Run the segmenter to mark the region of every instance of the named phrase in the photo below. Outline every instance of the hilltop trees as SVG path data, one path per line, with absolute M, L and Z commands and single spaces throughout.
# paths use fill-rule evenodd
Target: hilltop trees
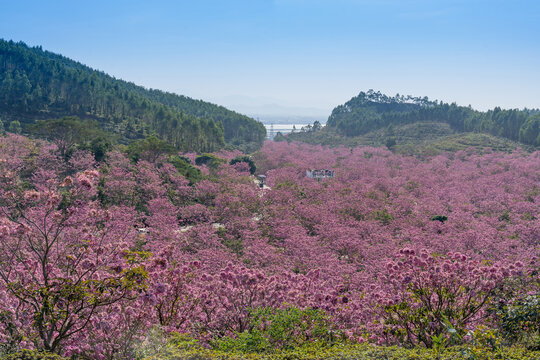
M 344 104 L 336 107 L 328 119 L 327 127 L 347 136 L 357 136 L 392 125 L 401 125 L 424 121 L 432 121 L 446 123 L 457 131 L 483 132 L 536 146 L 536 139 L 540 131 L 535 124 L 534 116 L 530 110 L 503 110 L 498 107 L 486 112 L 476 111 L 469 107 L 458 106 L 454 103 L 450 104 L 430 100 L 426 97 L 422 98 L 417 97 L 397 95 L 392 97 L 371 90 L 361 93 Z
M 522 142 L 535 145 L 536 146 L 540 146 L 540 114 L 536 113 L 538 114 L 533 115 L 523 124 L 519 130 L 519 138 Z
M 122 142 L 145 137 L 153 133 L 182 151 L 215 151 L 221 149 L 227 144 L 237 147 L 245 151 L 253 151 L 260 147 L 266 136 L 266 130 L 262 124 L 248 117 L 210 103 L 156 90 L 150 90 L 125 81 L 119 80 L 64 57 L 45 51 L 38 47 L 31 48 L 22 43 L 17 43 L 0 40 L 0 114 L 4 114 L 9 118 L 20 118 L 29 123 L 45 118 L 57 118 L 65 116 L 78 116 L 82 121 L 97 120 L 103 130 L 117 134 Z M 20 133 L 20 127 L 12 126 L 11 132 Z

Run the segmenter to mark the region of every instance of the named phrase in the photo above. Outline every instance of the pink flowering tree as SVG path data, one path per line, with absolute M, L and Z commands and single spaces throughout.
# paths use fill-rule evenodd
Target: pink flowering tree
M 193 285 L 198 279 L 200 264 L 198 261 L 186 262 L 183 264 L 176 259 L 170 250 L 162 252 L 159 257 L 155 258 L 149 267 L 150 280 L 148 289 L 144 296 L 144 301 L 152 305 L 153 310 L 154 322 L 158 324 L 167 332 L 189 331 L 199 302 L 198 294 Z
M 275 276 L 271 277 L 267 276 L 261 271 L 251 270 L 243 266 L 230 263 L 216 275 L 203 274 L 201 278 L 200 309 L 200 330 L 206 333 L 211 337 L 218 335 L 230 334 L 246 330 L 250 320 L 249 315 L 250 309 L 261 307 L 279 307 L 286 301 L 285 296 L 289 285 Z
M 459 152 L 422 159 L 397 155 L 385 149 L 328 147 L 268 141 L 254 158 L 259 172 L 267 175 L 269 189 L 260 189 L 243 166 L 224 163 L 209 171 L 200 182 L 191 183 L 164 157 L 149 157 L 135 164 L 122 153 L 113 150 L 99 166 L 99 174 L 89 153 L 76 151 L 68 164 L 58 156 L 57 145 L 10 134 L 0 140 L 0 346 L 48 348 L 65 355 L 102 359 L 132 358 L 133 344 L 144 340 L 149 330 L 156 326 L 168 332 L 183 331 L 204 341 L 250 328 L 252 309 L 269 308 L 278 311 L 291 307 L 324 311 L 338 329 L 356 341 L 431 345 L 434 337 L 446 337 L 450 328 L 460 335 L 479 324 L 498 325 L 485 319 L 495 298 L 504 311 L 538 292 L 531 284 L 532 275 L 538 277 L 538 264 L 521 267 L 539 257 L 540 219 L 540 153 Z M 307 169 L 333 169 L 336 176 L 319 182 L 304 175 Z M 221 156 L 229 160 L 240 154 L 222 152 Z M 196 154 L 185 154 L 194 161 Z
M 104 308 L 133 297 L 137 290 L 143 288 L 147 274 L 141 264 L 147 257 L 146 253 L 130 251 L 134 237 L 129 215 L 130 211 L 126 209 L 103 210 L 91 199 L 96 196 L 95 183 L 99 173 L 95 171 L 86 171 L 73 178 L 66 178 L 59 185 L 54 178 L 39 176 L 34 190 L 27 190 L 17 187 L 3 193 L 0 211 L 0 292 L 5 301 L 0 304 L 2 316 L 1 331 L 5 341 L 21 340 L 20 347 L 33 347 L 54 352 L 63 352 L 63 346 L 71 338 L 83 333 L 99 311 Z
M 375 297 L 381 304 L 381 313 L 389 340 L 396 339 L 402 343 L 408 342 L 412 345 L 422 344 L 432 348 L 434 340 L 437 336 L 455 333 L 461 337 L 476 324 L 485 319 L 496 291 L 502 284 L 503 279 L 521 274 L 517 270 L 523 265 L 519 262 L 508 267 L 473 260 L 460 253 L 449 253 L 444 256 L 431 255 L 425 248 L 418 254 L 412 249 L 406 248 L 401 250 L 399 255 L 395 260 L 387 262 L 387 274 L 384 280 L 384 290 Z

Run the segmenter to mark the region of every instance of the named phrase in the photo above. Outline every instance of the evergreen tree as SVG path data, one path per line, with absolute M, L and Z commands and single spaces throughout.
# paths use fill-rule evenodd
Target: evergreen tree
M 77 145 L 84 147 L 86 145 L 99 138 L 104 139 L 107 137 L 99 127 L 96 122 L 86 121 L 81 121 L 76 117 L 65 117 L 58 119 L 54 119 L 43 121 L 39 121 L 29 127 L 29 132 L 33 134 L 51 141 L 56 144 L 62 157 L 67 160 Z
M 11 120 L 9 127 L 9 132 L 17 134 L 21 134 L 22 132 L 22 128 L 20 122 L 16 120 L 12 121 Z

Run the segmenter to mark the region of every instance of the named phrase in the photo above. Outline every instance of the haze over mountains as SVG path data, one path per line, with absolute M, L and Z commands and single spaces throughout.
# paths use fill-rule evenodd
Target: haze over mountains
M 324 107 L 317 108 L 313 107 L 297 106 L 289 102 L 283 100 L 270 97 L 253 97 L 241 95 L 228 95 L 213 99 L 217 103 L 223 104 L 229 108 L 259 120 L 266 124 L 311 123 L 315 121 L 325 122 L 332 109 Z

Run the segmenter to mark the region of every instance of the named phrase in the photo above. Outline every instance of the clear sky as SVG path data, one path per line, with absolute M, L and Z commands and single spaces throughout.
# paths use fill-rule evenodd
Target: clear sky
M 360 92 L 371 88 L 393 95 L 397 93 L 428 97 L 484 109 L 498 105 L 505 108 L 540 107 L 540 1 L 508 0 L 199 0 L 182 1 L 95 0 L 89 1 L 65 0 L 0 0 L 0 38 L 22 41 L 66 56 L 120 78 L 148 87 L 161 89 L 234 107 L 240 104 L 254 106 L 271 103 L 289 107 L 322 109 L 327 112 Z

